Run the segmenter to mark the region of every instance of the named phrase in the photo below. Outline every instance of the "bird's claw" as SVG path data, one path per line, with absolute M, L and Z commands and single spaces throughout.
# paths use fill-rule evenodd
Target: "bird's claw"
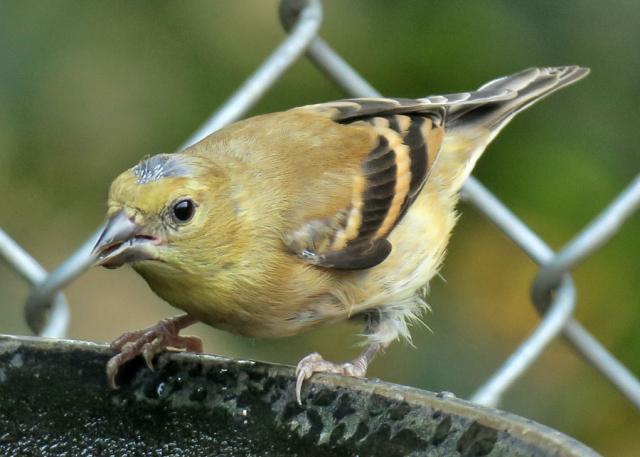
M 154 371 L 153 360 L 156 355 L 170 347 L 181 349 L 191 352 L 202 352 L 202 343 L 199 338 L 192 336 L 179 336 L 179 331 L 184 327 L 177 322 L 179 318 L 164 319 L 148 329 L 125 333 L 111 343 L 111 349 L 118 353 L 108 361 L 106 368 L 107 379 L 110 386 L 114 389 L 118 388 L 115 378 L 121 366 L 141 354 L 149 370 Z
M 313 374 L 318 372 L 331 373 L 354 377 L 363 377 L 366 375 L 367 365 L 359 358 L 351 362 L 337 363 L 327 361 L 317 352 L 309 355 L 300 360 L 296 368 L 296 387 L 295 391 L 298 404 L 302 406 L 301 395 L 301 391 L 304 381 L 310 378 Z
M 152 371 L 154 371 L 154 367 L 153 362 L 154 357 L 166 347 L 162 347 L 164 342 L 162 338 L 157 338 L 157 339 L 145 344 L 142 349 L 141 354 L 148 368 Z

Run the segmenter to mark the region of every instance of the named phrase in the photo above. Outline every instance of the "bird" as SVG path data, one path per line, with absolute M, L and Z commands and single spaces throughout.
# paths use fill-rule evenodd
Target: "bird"
M 348 320 L 362 324 L 364 340 L 362 353 L 352 360 L 338 363 L 326 360 L 317 352 L 302 358 L 296 368 L 295 396 L 300 405 L 303 383 L 318 371 L 364 378 L 371 360 L 397 339 L 410 339 L 410 327 L 426 310 L 425 296 L 429 280 L 439 272 L 457 215 L 456 205 L 464 182 L 489 143 L 514 116 L 542 98 L 585 77 L 590 69 L 578 66 L 531 68 L 491 81 L 474 91 L 412 99 L 379 97 L 348 99 L 305 106 L 244 119 L 217 131 L 180 152 L 147 157 L 118 176 L 110 186 L 106 225 L 92 252 L 94 263 L 111 269 L 130 264 L 158 296 L 186 313 L 165 319 L 147 329 L 125 333 L 110 344 L 115 353 L 105 367 L 109 384 L 117 389 L 116 376 L 121 366 L 141 354 L 151 370 L 154 356 L 169 348 L 202 353 L 200 338 L 180 335 L 180 331 L 198 321 L 245 337 L 274 338 L 296 335 L 322 325 Z

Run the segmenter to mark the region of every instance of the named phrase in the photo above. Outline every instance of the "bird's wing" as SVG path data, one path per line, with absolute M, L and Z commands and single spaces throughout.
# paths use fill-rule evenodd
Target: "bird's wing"
M 321 218 L 306 221 L 286 236 L 286 242 L 290 251 L 309 263 L 329 268 L 352 270 L 370 268 L 382 262 L 393 249 L 386 237 L 400 221 L 423 187 L 440 149 L 444 133 L 444 122 L 447 110 L 452 106 L 470 103 L 475 105 L 496 100 L 507 99 L 515 94 L 506 90 L 488 91 L 481 93 L 476 92 L 435 96 L 415 100 L 383 98 L 352 99 L 296 108 L 292 111 L 301 110 L 326 117 L 339 124 L 352 124 L 371 129 L 376 140 L 368 151 L 362 151 L 361 164 L 353 176 L 349 203 L 338 211 Z
M 323 219 L 315 219 L 307 222 L 289 237 L 288 247 L 299 256 L 313 264 L 340 269 L 363 269 L 377 265 L 389 255 L 392 247 L 386 238 L 401 219 L 422 188 L 438 155 L 444 135 L 445 125 L 448 131 L 473 130 L 479 144 L 469 144 L 469 150 L 447 159 L 459 167 L 475 161 L 486 145 L 515 114 L 541 98 L 586 76 L 588 69 L 575 66 L 550 68 L 531 68 L 512 75 L 491 81 L 475 91 L 413 99 L 376 98 L 350 99 L 298 108 L 290 111 L 301 110 L 314 113 L 339 124 L 368 125 L 377 141 L 369 151 L 362 151 L 361 167 L 354 173 L 350 202 L 342 210 Z M 464 180 L 465 174 L 458 174 Z

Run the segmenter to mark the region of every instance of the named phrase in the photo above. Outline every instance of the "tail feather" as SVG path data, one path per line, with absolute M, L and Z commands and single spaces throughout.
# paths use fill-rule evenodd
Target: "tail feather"
M 452 106 L 448 113 L 447 122 L 449 128 L 455 128 L 459 126 L 470 127 L 484 127 L 493 131 L 494 135 L 514 116 L 534 103 L 552 93 L 585 77 L 589 72 L 588 68 L 576 66 L 567 66 L 563 67 L 531 68 L 515 74 L 491 81 L 477 89 L 478 94 L 501 92 L 505 91 L 516 93 L 513 98 L 493 101 L 479 105 L 466 105 Z
M 446 135 L 431 176 L 441 183 L 441 188 L 453 193 L 457 192 L 470 173 L 487 146 L 506 124 L 518 113 L 539 100 L 556 91 L 583 78 L 589 73 L 589 69 L 576 66 L 537 68 L 528 69 L 515 74 L 494 80 L 480 87 L 470 98 L 484 99 L 484 93 L 496 93 L 509 94 L 500 98 L 479 103 L 451 105 L 447 112 L 445 125 Z

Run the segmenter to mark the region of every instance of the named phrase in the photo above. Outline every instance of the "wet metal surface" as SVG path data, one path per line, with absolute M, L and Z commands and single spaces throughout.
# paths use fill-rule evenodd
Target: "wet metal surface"
M 315 376 L 303 390 L 303 407 L 295 402 L 293 370 L 289 367 L 187 354 L 165 354 L 158 359 L 153 373 L 140 361 L 134 361 L 121 373 L 119 390 L 113 391 L 106 386 L 104 368 L 110 353 L 106 347 L 90 343 L 0 336 L 0 455 L 77 456 L 143 455 L 164 456 L 367 456 L 593 456 L 597 454 L 567 436 L 525 419 L 449 397 L 378 381 L 367 381 L 328 375 Z

